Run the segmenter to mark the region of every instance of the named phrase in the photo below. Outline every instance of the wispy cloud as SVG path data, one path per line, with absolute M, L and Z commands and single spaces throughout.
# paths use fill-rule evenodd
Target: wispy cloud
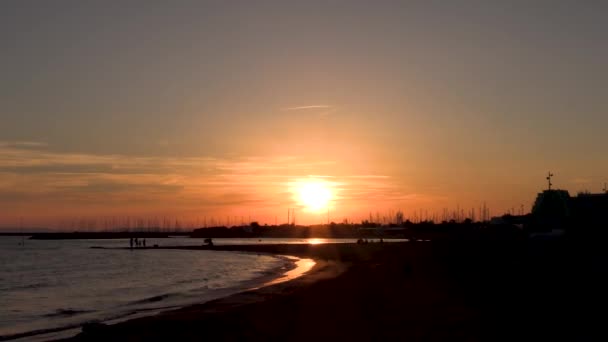
M 48 146 L 48 144 L 44 142 L 30 141 L 0 141 L 0 147 L 11 147 L 32 148 L 39 148 Z
M 11 144 L 0 145 L 0 198 L 6 203 L 12 200 L 47 201 L 53 197 L 55 204 L 65 201 L 75 204 L 85 201 L 101 203 L 122 203 L 127 199 L 138 200 L 154 198 L 160 202 L 173 203 L 178 199 L 181 205 L 195 207 L 203 204 L 236 205 L 235 198 L 241 198 L 250 203 L 262 204 L 283 186 L 291 175 L 306 175 L 332 164 L 332 161 L 311 161 L 292 156 L 272 157 L 248 157 L 232 158 L 186 157 L 182 158 L 62 153 Z
M 411 202 L 423 199 L 423 195 L 406 193 L 393 183 L 391 177 L 384 175 L 350 173 L 349 168 L 341 168 L 339 161 L 313 159 L 295 156 L 213 158 L 209 157 L 172 157 L 138 156 L 57 152 L 47 149 L 42 145 L 3 143 L 0 147 L 0 204 L 9 211 L 13 208 L 27 208 L 32 212 L 44 211 L 56 212 L 60 215 L 80 215 L 86 207 L 100 215 L 118 212 L 128 214 L 135 210 L 148 213 L 168 212 L 175 213 L 187 212 L 196 215 L 242 212 L 242 210 L 267 211 L 274 217 L 274 210 L 297 206 L 296 200 L 289 191 L 289 185 L 296 179 L 320 179 L 330 184 L 341 207 L 368 206 L 371 200 L 375 203 L 391 201 Z
M 368 179 L 385 179 L 389 178 L 389 176 L 383 175 L 350 175 L 345 177 L 349 178 Z

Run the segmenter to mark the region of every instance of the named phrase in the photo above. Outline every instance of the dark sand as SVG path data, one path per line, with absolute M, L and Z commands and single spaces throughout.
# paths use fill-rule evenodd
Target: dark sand
M 493 241 L 435 242 L 366 244 L 216 246 L 212 249 L 272 253 L 313 258 L 318 263 L 309 274 L 291 281 L 237 294 L 226 298 L 109 326 L 89 326 L 73 340 L 91 341 L 210 340 L 287 340 L 310 341 L 341 340 L 479 341 L 538 339 L 605 340 L 606 279 L 602 277 L 606 268 L 602 254 L 577 251 L 571 258 L 572 246 L 562 242 Z M 186 249 L 197 249 L 197 247 L 178 247 Z

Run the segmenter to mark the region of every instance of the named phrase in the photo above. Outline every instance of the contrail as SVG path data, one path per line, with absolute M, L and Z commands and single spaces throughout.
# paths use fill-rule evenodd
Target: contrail
M 307 106 L 303 106 L 291 107 L 283 108 L 283 110 L 289 110 L 287 111 L 296 110 L 317 109 L 326 109 L 333 108 L 333 106 L 327 105 L 309 105 Z

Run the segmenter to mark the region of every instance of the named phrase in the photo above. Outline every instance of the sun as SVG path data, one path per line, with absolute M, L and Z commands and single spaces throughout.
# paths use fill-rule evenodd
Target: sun
M 296 191 L 300 203 L 306 210 L 316 212 L 327 209 L 332 197 L 332 193 L 328 184 L 324 182 L 315 180 L 307 180 L 298 184 Z

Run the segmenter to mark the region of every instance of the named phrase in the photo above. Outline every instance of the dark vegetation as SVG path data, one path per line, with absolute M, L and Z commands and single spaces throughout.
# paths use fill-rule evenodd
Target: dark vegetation
M 302 226 L 298 225 L 262 226 L 254 222 L 249 225 L 228 227 L 224 226 L 201 228 L 190 231 L 158 232 L 141 230 L 114 232 L 101 231 L 97 232 L 78 232 L 12 233 L 7 233 L 3 235 L 26 235 L 33 239 L 56 240 L 65 239 L 112 239 L 145 238 L 167 238 L 173 236 L 187 236 L 195 238 L 355 238 L 408 238 L 429 239 L 482 236 L 498 236 L 507 237 L 521 235 L 521 229 L 515 225 L 507 222 L 497 225 L 493 225 L 466 220 L 460 224 L 453 221 L 436 224 L 431 221 L 416 223 L 407 221 L 402 224 L 381 225 L 372 223 L 364 222 L 360 224 L 339 224 L 333 223 L 326 225 Z
M 262 226 L 253 224 L 249 226 L 221 227 L 213 227 L 197 229 L 192 232 L 191 237 L 198 238 L 320 238 L 399 238 L 422 239 L 463 238 L 494 236 L 501 238 L 514 238 L 522 234 L 522 230 L 516 226 L 511 224 L 490 225 L 485 223 L 474 223 L 468 220 L 462 223 L 450 222 L 444 222 L 438 225 L 431 222 L 414 223 L 407 221 L 400 225 L 387 225 L 383 226 L 365 223 L 359 224 L 337 224 L 309 226 L 284 225 L 278 226 Z

